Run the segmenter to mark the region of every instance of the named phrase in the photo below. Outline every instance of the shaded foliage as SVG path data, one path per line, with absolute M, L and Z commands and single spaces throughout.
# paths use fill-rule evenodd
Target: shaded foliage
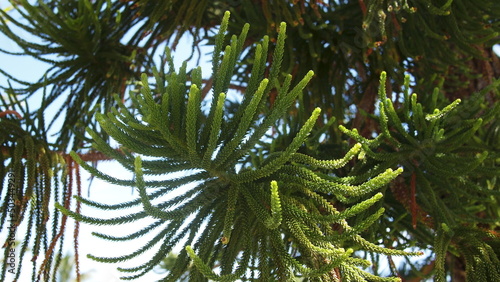
M 181 236 L 187 236 L 189 245 L 178 257 L 167 277 L 189 276 L 193 279 L 273 278 L 282 279 L 296 275 L 325 280 L 378 280 L 382 257 L 387 257 L 392 275 L 444 278 L 474 281 L 498 280 L 499 219 L 498 170 L 500 135 L 498 96 L 499 61 L 491 46 L 499 42 L 500 5 L 495 0 L 321 1 L 257 1 L 253 0 L 221 1 L 39 1 L 12 1 L 13 11 L 0 11 L 0 31 L 21 48 L 22 52 L 0 51 L 8 54 L 29 55 L 52 66 L 37 82 L 27 82 L 0 69 L 13 85 L 3 87 L 1 123 L 3 193 L 2 226 L 6 226 L 10 200 L 14 205 L 19 221 L 35 232 L 24 239 L 22 251 L 30 244 L 34 251 L 32 278 L 47 280 L 58 267 L 67 215 L 96 224 L 130 222 L 146 216 L 158 217 L 158 222 L 127 237 L 97 235 L 108 239 L 125 240 L 161 228 L 155 241 L 124 258 L 95 258 L 102 261 L 131 259 L 157 242 L 163 244 L 155 258 L 129 271 L 138 276 L 158 265 Z M 83 166 L 96 176 L 121 185 L 137 187 L 140 198 L 133 202 L 112 206 L 79 197 L 76 208 L 70 208 L 70 195 L 80 194 L 78 167 Z M 169 50 L 158 65 L 154 60 L 167 44 L 174 50 L 184 33 L 193 36 L 192 55 L 203 44 L 214 47 L 212 76 L 203 80 L 200 69 L 175 71 Z M 144 211 L 105 222 L 79 215 L 79 202 L 107 209 L 138 205 Z M 96 170 L 92 164 L 111 157 L 135 174 L 134 181 L 114 179 Z M 429 251 L 430 255 L 406 260 L 407 273 L 399 272 L 390 255 L 403 252 L 392 250 Z M 193 185 L 180 197 L 160 202 L 160 196 L 188 182 Z M 183 178 L 160 181 L 148 180 L 148 175 L 168 175 L 176 171 L 189 171 Z M 44 117 L 56 100 L 66 101 L 54 118 L 46 123 Z M 197 214 L 196 219 L 177 234 L 187 214 Z M 242 103 L 227 99 L 233 88 L 241 92 Z M 42 96 L 41 106 L 28 108 L 31 97 Z M 373 264 L 369 274 L 353 266 L 367 264 L 367 260 Z M 108 146 L 109 135 L 120 142 L 119 149 Z M 47 131 L 59 131 L 56 142 L 49 141 Z M 230 11 L 233 16 L 219 27 L 224 11 Z M 51 201 L 58 202 L 64 216 L 49 206 Z M 37 37 L 27 42 L 18 29 Z M 195 231 L 205 222 L 211 223 L 197 236 Z M 53 218 L 51 231 L 46 225 L 48 217 Z M 67 156 L 70 149 L 78 164 Z M 7 189 L 12 178 L 16 189 Z M 226 31 L 239 37 L 223 37 Z M 64 116 L 61 127 L 55 119 Z M 91 143 L 99 152 L 88 150 Z

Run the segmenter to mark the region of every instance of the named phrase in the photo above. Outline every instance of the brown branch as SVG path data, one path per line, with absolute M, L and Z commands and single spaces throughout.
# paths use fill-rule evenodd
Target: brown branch
M 18 111 L 10 110 L 6 110 L 1 112 L 0 113 L 0 118 L 1 118 L 7 115 L 8 114 L 12 114 L 16 116 L 17 118 L 22 119 L 23 119 L 22 115 L 17 112 Z
M 89 151 L 91 152 L 83 153 L 78 153 L 78 155 L 83 161 L 87 162 L 91 161 L 92 162 L 99 161 L 112 160 L 114 159 L 100 152 L 94 151 Z M 122 153 L 121 149 L 119 149 L 119 148 L 115 150 L 121 153 Z
M 206 84 L 205 85 L 202 89 L 202 93 L 201 98 L 203 100 L 211 89 L 213 84 L 213 76 L 208 79 L 203 79 L 202 82 Z M 229 87 L 229 89 L 233 89 L 238 91 L 242 93 L 247 89 L 246 87 L 234 84 L 230 84 Z
M 363 16 L 364 17 L 366 17 L 367 13 L 367 8 L 363 0 L 358 0 L 358 2 L 360 6 Z
M 203 100 L 206 96 L 212 87 L 213 83 L 213 74 L 210 78 L 210 79 L 207 80 L 205 79 L 201 81 L 205 83 L 205 85 L 202 89 L 202 94 L 201 99 Z

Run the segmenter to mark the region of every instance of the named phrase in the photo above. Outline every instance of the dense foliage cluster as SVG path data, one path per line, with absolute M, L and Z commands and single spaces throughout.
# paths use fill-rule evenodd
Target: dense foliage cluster
M 11 1 L 12 11 L 0 11 L 0 32 L 19 46 L 21 51 L 0 50 L 9 55 L 29 55 L 51 66 L 40 80 L 32 83 L 6 73 L 0 64 L 0 73 L 9 79 L 2 92 L 0 122 L 2 197 L 0 227 L 10 228 L 9 216 L 15 214 L 14 231 L 23 223 L 31 231 L 24 235 L 19 252 L 21 259 L 32 249 L 32 280 L 52 280 L 61 263 L 67 217 L 78 220 L 74 233 L 75 255 L 78 260 L 78 222 L 100 225 L 132 224 L 153 217 L 152 225 L 124 234 L 93 233 L 100 238 L 124 243 L 151 233 L 153 240 L 121 257 L 89 257 L 103 263 L 133 261 L 137 266 L 121 269 L 124 279 L 137 279 L 160 265 L 166 269 L 165 281 L 291 280 L 300 278 L 306 281 L 391 281 L 430 278 L 437 280 L 500 281 L 500 192 L 498 182 L 500 174 L 500 62 L 492 47 L 500 42 L 500 4 L 495 1 L 440 0 L 238 1 L 161 1 L 141 0 L 119 1 Z M 80 167 L 111 183 L 135 188 L 139 197 L 133 201 L 109 206 L 105 200 L 81 197 Z M 187 69 L 186 63 L 176 70 L 171 52 L 185 33 L 193 36 L 192 56 L 202 44 L 213 46 L 211 74 L 202 73 L 201 68 Z M 133 173 L 133 180 L 114 178 L 96 168 L 96 162 L 112 159 Z M 121 217 L 92 218 L 80 213 L 81 204 L 108 211 L 123 210 Z M 60 99 L 65 101 L 53 119 L 45 123 L 50 108 Z M 152 248 L 155 252 L 148 261 L 138 261 L 137 257 Z M 171 249 L 183 243 L 183 250 L 172 259 Z M 43 98 L 39 108 L 29 103 L 37 95 Z M 405 263 L 396 264 L 392 256 L 403 256 Z M 140 211 L 126 214 L 129 207 L 140 207 Z M 18 264 L 16 280 L 26 265 Z M 381 273 L 381 265 L 389 265 L 389 273 Z M 48 137 L 53 130 L 58 132 L 56 141 Z M 56 121 L 60 115 L 65 116 L 61 128 Z M 8 277 L 5 263 L 1 275 Z M 27 42 L 26 32 L 35 37 Z

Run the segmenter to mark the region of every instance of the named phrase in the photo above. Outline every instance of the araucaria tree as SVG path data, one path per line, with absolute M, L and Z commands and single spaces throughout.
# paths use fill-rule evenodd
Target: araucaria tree
M 131 244 L 130 254 L 118 257 L 87 256 L 101 263 L 132 261 L 136 267 L 119 268 L 126 280 L 138 279 L 160 265 L 166 269 L 164 281 L 408 281 L 500 281 L 500 102 L 500 61 L 492 49 L 500 40 L 500 3 L 496 0 L 381 0 L 220 1 L 196 0 L 172 1 L 133 0 L 10 1 L 11 8 L 0 11 L 0 32 L 11 41 L 0 51 L 11 56 L 28 55 L 51 66 L 38 81 L 31 82 L 9 75 L 0 64 L 0 72 L 9 82 L 2 86 L 0 122 L 2 197 L 0 225 L 7 233 L 1 279 L 18 279 L 21 271 L 32 271 L 32 281 L 54 281 L 61 259 L 68 216 L 77 220 L 74 236 L 77 278 L 78 274 L 78 223 L 96 225 L 94 236 L 127 244 L 146 234 L 154 234 L 146 245 Z M 132 187 L 138 197 L 133 201 L 117 204 L 81 195 L 80 167 L 113 184 Z M 193 37 L 192 56 L 200 57 L 198 46 L 211 46 L 211 72 L 174 65 L 172 52 L 185 34 Z M 152 225 L 122 234 L 100 234 L 98 225 L 131 224 L 153 218 Z M 99 161 L 112 160 L 132 172 L 133 179 L 119 179 L 99 170 Z M 79 213 L 83 204 L 102 210 L 102 219 Z M 12 247 L 12 237 L 21 225 L 28 229 L 17 248 Z M 147 250 L 155 250 L 146 261 L 137 258 Z M 32 266 L 19 263 L 31 252 Z M 17 265 L 7 264 L 12 252 L 17 256 Z M 122 209 L 121 216 L 111 217 L 105 213 Z M 64 101 L 58 112 L 53 112 L 55 101 Z M 183 251 L 172 256 L 172 248 L 181 245 Z M 139 212 L 128 213 L 130 207 L 139 207 Z M 15 44 L 21 51 L 7 50 Z M 55 139 L 48 133 L 58 131 Z

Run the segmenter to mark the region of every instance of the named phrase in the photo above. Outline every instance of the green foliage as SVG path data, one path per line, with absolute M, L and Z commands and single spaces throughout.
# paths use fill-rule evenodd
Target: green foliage
M 69 90 L 72 94 L 65 99 L 64 105 L 54 117 L 66 111 L 66 116 L 58 142 L 65 144 L 69 143 L 72 133 L 69 128 L 78 130 L 91 122 L 93 107 L 99 102 L 109 110 L 110 95 L 125 86 L 126 81 L 119 78 L 132 76 L 135 70 L 129 66 L 136 60 L 139 65 L 143 63 L 144 59 L 140 57 L 135 58 L 132 50 L 117 41 L 131 27 L 120 24 L 116 17 L 118 13 L 116 5 L 111 5 L 106 1 L 98 1 L 97 5 L 93 5 L 88 0 L 48 3 L 39 0 L 35 6 L 26 1 L 16 1 L 16 11 L 24 18 L 28 18 L 32 26 L 27 26 L 7 13 L 2 13 L 0 31 L 14 42 L 22 46 L 23 51 L 50 65 L 49 69 L 37 83 L 33 83 L 7 76 L 14 81 L 19 83 L 23 86 L 15 90 L 16 94 L 28 98 L 39 90 L 50 86 L 41 109 L 44 113 L 50 105 Z M 15 31 L 12 27 L 20 27 L 34 36 L 40 38 L 42 42 L 34 42 L 24 46 L 25 38 Z M 132 15 L 121 15 L 123 20 Z M 5 21 L 9 21 L 10 25 L 6 25 Z M 104 64 L 107 69 L 101 69 Z
M 18 223 L 27 225 L 29 231 L 22 242 L 21 256 L 26 256 L 28 247 L 34 250 L 32 280 L 52 280 L 63 263 L 61 253 L 67 215 L 60 215 L 49 203 L 60 202 L 59 208 L 75 218 L 100 225 L 126 224 L 154 217 L 152 225 L 125 235 L 94 234 L 105 239 L 123 242 L 151 233 L 153 241 L 120 258 L 92 258 L 108 262 L 134 260 L 151 247 L 158 251 L 150 260 L 124 270 L 126 278 L 137 277 L 158 265 L 168 265 L 167 279 L 215 280 L 258 279 L 265 281 L 296 276 L 306 281 L 383 280 L 385 276 L 483 281 L 499 280 L 499 195 L 498 188 L 500 140 L 499 95 L 500 60 L 491 47 L 499 42 L 500 5 L 497 0 L 319 1 L 189 0 L 11 1 L 12 10 L 0 10 L 0 31 L 7 39 L 0 52 L 17 56 L 29 56 L 49 64 L 48 72 L 34 82 L 7 74 L 0 65 L 0 73 L 13 84 L 0 86 L 9 96 L 2 96 L 0 120 L 2 199 L 0 226 L 7 226 L 10 200 L 14 202 Z M 115 184 L 137 188 L 139 199 L 113 206 L 77 196 L 77 206 L 70 206 L 71 194 L 80 195 L 78 166 L 65 152 L 73 148 L 73 156 L 92 174 Z M 157 70 L 153 60 L 166 44 L 173 49 L 187 32 L 193 37 L 191 60 L 201 44 L 213 46 L 212 76 L 205 79 L 198 68 L 188 71 L 185 63 L 176 71 L 168 48 Z M 107 219 L 89 218 L 79 214 L 80 202 L 107 211 L 136 206 L 141 211 Z M 134 180 L 113 178 L 94 168 L 97 161 L 114 159 L 134 174 Z M 397 265 L 391 255 L 405 253 L 395 250 L 425 251 L 425 256 L 405 258 L 405 263 Z M 183 239 L 187 240 L 174 262 L 164 263 L 170 252 Z M 65 103 L 47 124 L 44 118 L 61 101 Z M 110 147 L 108 135 L 119 141 L 120 148 Z M 58 132 L 56 142 L 49 142 L 48 130 Z M 8 192 L 9 178 L 15 179 L 15 192 Z M 233 15 L 219 24 L 226 9 Z M 102 153 L 87 151 L 90 143 Z M 56 121 L 60 116 L 63 122 L 60 128 Z M 226 32 L 240 36 L 223 37 Z M 389 272 L 379 273 L 388 264 Z M 20 264 L 17 273 L 27 268 Z
M 5 239 L 4 258 L 8 258 L 11 250 L 15 250 L 15 263 L 9 264 L 3 262 L 0 276 L 3 281 L 8 271 L 15 273 L 13 279 L 18 279 L 23 267 L 22 260 L 27 257 L 30 247 L 32 255 L 32 280 L 47 279 L 56 273 L 60 265 L 58 257 L 63 249 L 61 233 L 65 230 L 66 216 L 60 214 L 52 205 L 51 200 L 62 202 L 64 206 L 69 207 L 72 192 L 70 166 L 64 157 L 51 151 L 47 141 L 38 136 L 44 132 L 39 130 L 40 123 L 44 124 L 42 120 L 36 121 L 30 117 L 27 106 L 22 107 L 14 95 L 7 95 L 8 103 L 4 97 L 0 97 L 3 106 L 9 103 L 17 105 L 13 110 L 1 112 L 0 121 L 0 149 L 0 176 L 3 180 L 0 192 L 3 197 L 0 219 L 0 229 L 8 231 Z M 21 233 L 19 227 L 23 223 L 29 232 Z M 23 238 L 20 246 L 12 241 L 16 238 Z
M 166 12 L 156 7 L 152 10 L 152 2 L 146 5 L 127 3 L 132 1 L 92 1 L 91 0 L 40 2 L 24 1 L 13 1 L 15 12 L 20 14 L 20 18 L 29 20 L 27 24 L 20 21 L 6 11 L 0 11 L 0 32 L 22 48 L 23 53 L 14 53 L 4 50 L 0 51 L 8 54 L 19 55 L 29 54 L 37 59 L 50 65 L 46 73 L 35 83 L 16 78 L 0 69 L 0 73 L 22 85 L 14 90 L 17 95 L 27 99 L 47 86 L 48 92 L 40 109 L 45 112 L 57 99 L 64 99 L 64 104 L 51 122 L 50 127 L 61 113 L 67 116 L 59 129 L 58 143 L 77 149 L 85 139 L 83 135 L 85 127 L 95 123 L 93 116 L 96 111 L 108 111 L 114 103 L 113 94 L 118 93 L 124 98 L 127 84 L 139 78 L 141 72 L 152 69 L 153 56 L 156 52 L 158 43 L 164 40 L 163 34 L 172 34 L 179 23 L 154 25 L 156 16 L 144 22 L 144 15 L 156 11 Z M 207 5 L 199 5 L 198 1 L 183 1 L 169 8 L 176 12 L 180 18 L 192 12 L 186 13 L 186 8 L 194 6 L 202 7 Z M 37 39 L 27 44 L 25 36 L 16 32 L 20 28 Z M 187 25 L 199 24 L 199 18 L 192 19 L 193 24 L 183 17 Z M 141 26 L 136 33 L 129 34 L 133 28 Z M 170 1 L 166 1 L 164 6 L 171 6 Z M 154 35 L 145 39 L 150 32 Z M 122 40 L 126 34 L 128 40 Z M 67 91 L 73 94 L 67 96 Z M 71 140 L 76 135 L 77 139 Z
M 402 101 L 397 109 L 385 93 L 386 74 L 382 73 L 380 81 L 379 96 L 379 121 L 381 133 L 374 140 L 369 140 L 359 135 L 356 129 L 349 130 L 341 125 L 341 130 L 360 143 L 367 157 L 353 169 L 361 174 L 368 167 L 375 167 L 380 170 L 395 166 L 403 166 L 405 171 L 400 182 L 394 182 L 391 188 L 393 197 L 403 205 L 412 216 L 401 220 L 401 224 L 414 227 L 407 229 L 408 234 L 398 234 L 401 245 L 412 241 L 414 235 L 420 243 L 433 244 L 436 257 L 436 280 L 445 281 L 445 260 L 447 251 L 465 257 L 470 281 L 490 281 L 498 278 L 498 253 L 494 252 L 500 241 L 494 230 L 498 225 L 498 204 L 500 200 L 500 192 L 490 184 L 496 182 L 500 172 L 498 165 L 498 151 L 492 150 L 492 146 L 497 146 L 498 139 L 492 142 L 478 136 L 497 128 L 495 122 L 500 116 L 500 107 L 498 103 L 488 108 L 485 98 L 487 92 L 498 88 L 500 81 L 497 81 L 488 88 L 474 95 L 462 105 L 459 99 L 439 109 L 437 104 L 441 99 L 439 89 L 435 89 L 426 107 L 417 101 L 417 94 L 410 95 L 409 75 L 406 79 L 405 90 L 400 97 Z M 389 218 L 398 218 L 402 211 L 391 202 L 388 211 Z M 422 237 L 424 229 L 437 234 L 434 239 L 428 236 Z M 417 222 L 424 225 L 417 230 Z M 487 257 L 479 260 L 473 258 Z
M 62 212 L 80 221 L 98 225 L 113 225 L 134 222 L 148 216 L 158 220 L 148 227 L 123 237 L 100 234 L 94 235 L 113 241 L 133 240 L 156 229 L 157 235 L 143 247 L 123 257 L 88 257 L 103 262 L 117 262 L 133 259 L 148 249 L 158 245 L 156 253 L 150 260 L 132 268 L 118 268 L 128 274 L 124 279 L 136 279 L 160 263 L 182 238 L 187 238 L 185 250 L 180 254 L 165 280 L 177 280 L 188 268 L 191 259 L 197 271 L 190 271 L 190 280 L 209 279 L 227 281 L 239 278 L 289 279 L 297 275 L 305 277 L 340 280 L 340 276 L 359 281 L 371 280 L 372 276 L 357 267 L 369 265 L 368 261 L 353 257 L 353 249 L 344 249 L 345 242 L 351 242 L 359 248 L 389 255 L 411 255 L 402 251 L 382 248 L 362 238 L 360 234 L 380 218 L 385 209 L 379 209 L 356 224 L 349 224 L 346 219 L 366 211 L 383 196 L 375 192 L 403 171 L 389 169 L 381 173 L 369 173 L 358 179 L 336 177 L 332 171 L 343 166 L 360 152 L 361 145 L 356 144 L 342 160 L 318 160 L 296 152 L 307 140 L 320 114 L 320 109 L 315 109 L 285 149 L 267 153 L 260 166 L 249 166 L 240 160 L 242 156 L 256 153 L 263 144 L 273 142 L 262 137 L 268 130 L 282 122 L 281 117 L 296 99 L 312 76 L 312 71 L 291 88 L 291 76 L 287 75 L 283 84 L 278 84 L 281 77 L 279 71 L 282 58 L 286 26 L 281 24 L 269 78 L 264 78 L 258 69 L 252 74 L 259 83 L 245 92 L 240 108 L 231 116 L 225 116 L 224 101 L 232 73 L 248 27 L 238 37 L 234 36 L 220 57 L 214 55 L 214 94 L 209 111 L 205 113 L 200 109 L 199 70 L 192 71 L 190 78 L 183 66 L 177 74 L 172 67 L 167 74 L 159 73 L 152 89 L 145 75 L 142 79 L 140 93 L 133 97 L 137 114 L 122 106 L 110 114 L 96 116 L 103 130 L 122 145 L 123 155 L 119 156 L 99 135 L 89 130 L 94 140 L 93 148 L 113 155 L 123 166 L 135 172 L 135 181 L 118 180 L 101 174 L 96 175 L 115 184 L 135 186 L 139 193 L 139 199 L 129 202 L 110 206 L 79 198 L 82 203 L 105 210 L 127 209 L 133 206 L 143 206 L 142 211 L 108 219 L 91 218 L 71 211 L 57 204 Z M 144 175 L 167 175 L 176 172 L 184 172 L 184 176 L 166 180 L 146 180 Z M 262 101 L 275 88 L 279 92 L 271 109 L 264 109 Z M 222 43 L 229 15 L 226 12 L 217 41 Z M 182 194 L 168 199 L 163 198 L 181 185 L 186 185 Z M 338 210 L 335 205 L 342 203 L 357 202 L 346 210 Z M 77 154 L 71 153 L 79 164 L 95 173 Z M 184 225 L 184 220 L 194 214 L 194 220 Z M 216 274 L 213 270 L 220 263 L 220 273 Z M 223 49 L 217 46 L 214 54 Z M 259 50 L 268 49 L 263 45 Z M 267 54 L 259 54 L 260 59 Z
M 211 45 L 219 44 L 210 33 L 226 9 L 234 13 L 228 30 L 236 35 L 249 22 L 253 27 L 243 45 L 244 63 L 238 66 L 236 81 L 245 82 L 251 72 L 256 51 L 254 42 L 266 35 L 274 32 L 281 21 L 289 25 L 289 38 L 283 59 L 283 70 L 301 77 L 313 69 L 317 79 L 308 85 L 305 103 L 310 110 L 318 106 L 328 106 L 329 112 L 323 113 L 343 119 L 349 106 L 361 104 L 362 94 L 374 87 L 379 73 L 385 70 L 397 83 L 402 81 L 407 69 L 418 79 L 430 80 L 434 74 L 447 78 L 444 87 L 447 91 L 456 91 L 468 87 L 481 77 L 469 62 L 472 58 L 483 60 L 487 55 L 482 46 L 490 47 L 498 42 L 500 9 L 495 0 L 483 0 L 476 4 L 466 0 L 443 1 L 439 5 L 433 1 L 331 1 L 327 4 L 316 0 L 286 1 L 267 1 L 258 5 L 252 0 L 210 1 L 206 0 L 168 1 L 141 0 L 129 1 L 40 1 L 11 1 L 15 11 L 24 22 L 0 10 L 0 31 L 21 48 L 21 53 L 0 50 L 5 53 L 19 55 L 28 54 L 50 65 L 49 71 L 36 82 L 32 83 L 12 76 L 0 69 L 0 73 L 22 85 L 15 90 L 17 94 L 24 97 L 31 96 L 44 87 L 50 86 L 43 110 L 59 98 L 66 101 L 60 112 L 66 114 L 58 142 L 77 149 L 85 139 L 82 130 L 89 125 L 94 125 L 93 112 L 110 110 L 115 104 L 112 95 L 119 92 L 123 99 L 127 98 L 126 86 L 131 82 L 139 79 L 141 73 L 152 71 L 154 56 L 165 41 L 175 48 L 182 34 L 189 33 L 194 39 L 192 53 L 204 39 Z M 37 38 L 29 43 L 16 32 L 16 27 Z M 362 109 L 367 110 L 364 105 L 372 105 L 374 96 L 366 94 Z M 76 134 L 77 140 L 70 140 Z
M 308 94 L 304 98 L 306 107 L 327 107 L 330 114 L 341 120 L 349 117 L 349 106 L 356 105 L 361 110 L 370 112 L 377 95 L 372 95 L 380 73 L 385 70 L 394 82 L 394 88 L 402 87 L 405 72 L 410 71 L 417 81 L 424 80 L 428 83 L 414 86 L 421 91 L 438 76 L 445 79 L 443 88 L 450 95 L 465 88 L 464 95 L 473 91 L 469 88 L 479 80 L 487 85 L 499 75 L 486 71 L 488 67 L 484 66 L 485 72 L 479 72 L 473 62 L 485 60 L 489 55 L 487 49 L 498 43 L 500 8 L 496 0 L 483 0 L 478 3 L 465 0 L 435 1 L 424 0 L 366 1 L 275 1 L 258 6 L 252 1 L 241 0 L 227 8 L 235 14 L 232 32 L 236 32 L 246 23 L 250 23 L 253 28 L 248 36 L 258 38 L 274 29 L 278 22 L 285 21 L 289 26 L 289 38 L 283 64 L 284 71 L 301 76 L 311 69 L 316 73 L 316 79 L 307 86 Z M 250 65 L 243 65 L 238 78 L 244 81 Z M 361 130 L 362 116 L 357 114 L 353 126 Z M 249 46 L 250 51 L 246 58 L 250 63 L 253 49 Z

